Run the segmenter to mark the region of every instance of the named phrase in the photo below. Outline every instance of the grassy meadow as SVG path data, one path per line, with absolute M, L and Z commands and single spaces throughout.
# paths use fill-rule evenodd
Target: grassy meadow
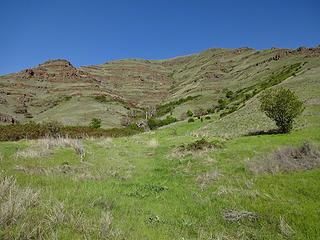
M 299 146 L 307 141 L 319 145 L 320 139 L 319 108 L 309 109 L 308 124 L 288 134 L 224 137 L 213 129 L 210 135 L 206 129 L 205 140 L 215 143 L 212 148 L 188 149 L 189 143 L 194 143 L 203 137 L 203 130 L 216 124 L 219 120 L 218 116 L 212 115 L 210 120 L 201 121 L 197 119 L 194 123 L 180 122 L 152 131 L 128 137 L 78 140 L 68 139 L 55 139 L 23 140 L 16 142 L 0 142 L 1 183 L 0 188 L 0 239 L 7 239 L 317 239 L 320 233 L 320 184 L 320 169 L 302 170 L 272 173 L 255 173 L 247 166 L 253 159 L 265 156 L 280 148 L 288 146 Z

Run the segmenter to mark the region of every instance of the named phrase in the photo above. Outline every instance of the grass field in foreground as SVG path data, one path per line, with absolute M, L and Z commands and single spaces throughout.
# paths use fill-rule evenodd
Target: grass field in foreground
M 3 214 L 6 206 L 10 208 L 10 204 L 3 204 L 4 194 L 0 195 L 1 210 L 0 219 L 0 239 L 22 238 L 77 239 L 311 239 L 317 239 L 320 234 L 320 169 L 274 174 L 254 174 L 247 169 L 247 162 L 256 157 L 271 153 L 282 146 L 297 146 L 307 141 L 320 145 L 320 129 L 316 116 L 313 124 L 289 134 L 277 135 L 243 136 L 227 140 L 208 136 L 208 140 L 218 142 L 223 147 L 200 151 L 179 152 L 178 146 L 199 140 L 194 133 L 214 120 L 192 123 L 180 122 L 158 130 L 129 137 L 120 138 L 92 139 L 81 141 L 68 140 L 60 144 L 37 141 L 0 142 L 0 163 L 2 180 L 0 191 L 4 191 L 3 176 L 13 176 L 17 182 L 11 182 L 11 187 L 16 188 L 17 196 L 11 197 L 35 196 L 35 200 L 21 211 L 18 199 L 11 207 L 12 212 L 5 223 Z M 229 220 L 228 216 L 237 213 L 249 215 L 239 220 Z M 84 149 L 85 153 L 84 160 L 80 161 L 79 148 Z

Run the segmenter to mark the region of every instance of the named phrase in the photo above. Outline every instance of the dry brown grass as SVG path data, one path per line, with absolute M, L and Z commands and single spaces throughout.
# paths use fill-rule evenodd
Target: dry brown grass
M 110 211 L 106 211 L 101 213 L 100 224 L 100 236 L 102 239 L 106 239 L 110 238 L 113 234 L 112 225 L 112 215 Z
M 105 148 L 109 148 L 113 146 L 113 138 L 109 137 L 105 137 L 107 138 L 102 138 L 95 142 L 100 146 Z
M 309 143 L 305 143 L 299 147 L 288 147 L 279 149 L 273 153 L 263 157 L 259 157 L 254 159 L 247 164 L 250 170 L 255 173 L 270 173 L 274 174 L 280 172 L 287 172 L 301 170 L 306 170 L 315 168 L 320 167 L 320 153 L 319 149 L 314 145 Z
M 0 227 L 4 228 L 16 223 L 20 218 L 24 216 L 29 209 L 38 204 L 39 192 L 34 192 L 31 188 L 27 188 L 23 189 L 18 187 L 15 180 L 11 177 L 3 177 L 0 182 Z
M 198 176 L 197 178 L 197 182 L 202 189 L 216 181 L 222 176 L 223 176 L 219 171 L 215 170 L 212 171 L 208 172 L 207 172 Z
M 280 216 L 279 227 L 280 231 L 284 236 L 288 238 L 292 237 L 292 236 L 294 233 L 294 231 L 288 224 L 282 216 Z
M 15 168 L 16 171 L 22 172 L 26 174 L 33 175 L 37 175 L 50 176 L 48 175 L 59 176 L 57 175 L 70 177 L 75 181 L 94 180 L 98 181 L 103 179 L 109 175 L 101 173 L 98 171 L 91 170 L 87 167 L 82 164 L 73 166 L 73 165 L 64 164 L 59 166 L 48 168 L 33 166 L 25 166 L 17 165 Z
M 159 146 L 159 143 L 157 139 L 153 138 L 154 139 L 149 140 L 147 145 L 152 148 L 155 148 Z
M 40 201 L 40 197 L 39 192 L 34 191 L 30 188 L 21 188 L 16 184 L 16 180 L 12 177 L 0 177 L 0 221 L 1 239 L 57 239 L 57 232 L 61 227 L 70 229 L 81 234 L 86 239 L 90 239 L 91 236 L 97 233 L 101 234 L 101 238 L 108 238 L 115 233 L 112 228 L 112 216 L 110 210 L 102 214 L 100 224 L 95 222 L 88 221 L 86 215 L 81 211 L 67 208 L 64 203 L 51 199 L 48 201 Z
M 253 221 L 257 220 L 258 217 L 256 213 L 251 212 L 247 211 L 229 210 L 225 210 L 223 214 L 224 219 L 231 222 L 237 222 L 242 220 L 246 220 Z
M 38 158 L 46 156 L 51 154 L 53 149 L 60 148 L 72 148 L 79 156 L 81 161 L 83 161 L 85 157 L 86 154 L 85 149 L 81 141 L 77 139 L 66 138 L 62 138 L 58 137 L 60 138 L 48 138 L 40 139 L 35 141 L 27 148 L 16 153 L 16 158 Z

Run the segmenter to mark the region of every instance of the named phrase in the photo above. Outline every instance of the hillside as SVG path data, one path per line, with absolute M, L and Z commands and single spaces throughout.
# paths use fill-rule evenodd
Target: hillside
M 114 61 L 99 65 L 76 68 L 69 62 L 65 60 L 51 60 L 32 68 L 0 77 L 0 119 L 3 124 L 13 121 L 25 122 L 31 120 L 38 122 L 53 120 L 57 120 L 67 125 L 87 125 L 93 117 L 101 118 L 103 127 L 107 128 L 120 126 L 121 120 L 131 110 L 140 111 L 149 106 L 158 106 L 190 96 L 199 96 L 192 101 L 188 101 L 173 105 L 172 114 L 179 119 L 189 109 L 196 111 L 200 109 L 209 109 L 218 104 L 218 99 L 224 96 L 227 89 L 236 92 L 239 96 L 225 108 L 226 115 L 241 108 L 242 112 L 249 107 L 242 108 L 252 102 L 255 95 L 265 88 L 260 86 L 270 87 L 285 81 L 289 84 L 293 84 L 298 88 L 306 84 L 306 80 L 317 85 L 320 74 L 320 48 L 274 49 L 258 51 L 250 48 L 228 49 L 210 49 L 198 54 L 164 60 L 142 60 L 134 59 Z M 312 100 L 309 96 L 305 96 L 305 100 L 310 100 L 312 104 L 318 101 L 317 95 Z M 312 92 L 317 91 L 314 87 L 310 87 Z M 96 96 L 107 96 L 102 99 Z M 242 98 L 246 95 L 246 100 Z
M 67 60 L 52 60 L 35 67 L 1 77 L 0 114 L 2 124 L 10 124 L 13 119 L 21 122 L 58 120 L 67 125 L 88 125 L 93 116 L 103 119 L 103 127 L 119 127 L 123 117 L 133 110 L 141 111 L 150 106 L 156 106 L 159 119 L 171 114 L 182 120 L 151 131 L 139 132 L 132 136 L 74 139 L 67 137 L 43 138 L 31 140 L 25 139 L 13 142 L 0 140 L 0 239 L 223 239 L 227 240 L 268 239 L 318 239 L 320 216 L 320 48 L 288 50 L 284 49 L 257 50 L 243 48 L 239 49 L 210 49 L 198 54 L 166 60 L 155 61 L 131 59 L 111 62 L 99 65 L 76 68 Z M 291 133 L 283 134 L 268 132 L 276 127 L 259 109 L 258 96 L 267 89 L 281 87 L 292 89 L 303 101 L 305 109 L 297 120 Z M 202 116 L 190 122 L 183 117 L 188 109 Z M 26 125 L 11 125 L 12 128 Z

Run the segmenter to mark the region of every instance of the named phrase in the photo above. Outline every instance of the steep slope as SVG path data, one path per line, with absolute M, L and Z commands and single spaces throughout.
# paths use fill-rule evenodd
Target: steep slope
M 54 60 L 43 63 L 36 67 L 0 77 L 0 119 L 3 123 L 10 122 L 14 119 L 23 122 L 31 119 L 35 121 L 58 120 L 66 124 L 87 125 L 92 117 L 98 117 L 102 119 L 104 127 L 120 126 L 121 118 L 133 109 L 140 110 L 145 107 L 160 105 L 189 96 L 199 96 L 195 99 L 176 105 L 172 112 L 175 117 L 179 118 L 189 109 L 194 111 L 211 108 L 218 104 L 218 100 L 224 98 L 227 90 L 232 90 L 236 95 L 235 100 L 224 109 L 225 114 L 251 108 L 252 99 L 262 90 L 285 81 L 296 81 L 298 85 L 307 84 L 306 80 L 318 83 L 320 60 L 320 48 L 300 48 L 295 50 L 285 49 L 274 49 L 258 51 L 250 48 L 241 48 L 237 49 L 210 49 L 197 54 L 165 60 L 142 60 L 134 59 L 114 61 L 99 65 L 75 68 L 67 60 Z M 107 96 L 103 101 L 95 96 Z

